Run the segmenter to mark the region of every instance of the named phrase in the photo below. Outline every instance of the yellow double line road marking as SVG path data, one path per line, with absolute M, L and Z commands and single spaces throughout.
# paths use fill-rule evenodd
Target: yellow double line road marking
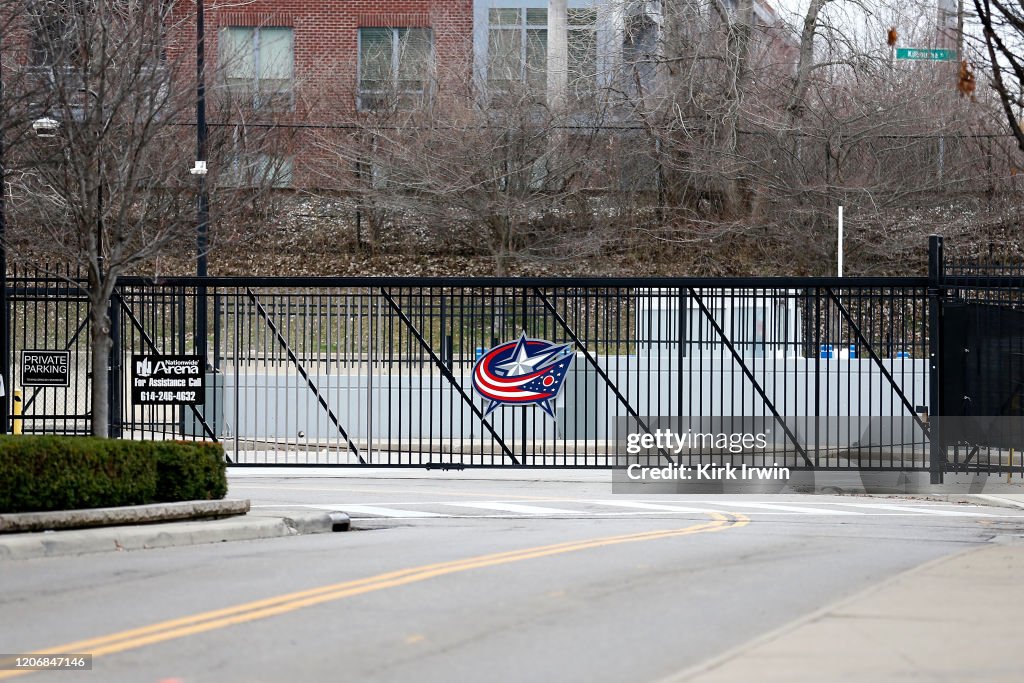
M 307 607 L 375 591 L 409 584 L 440 576 L 493 566 L 625 543 L 655 540 L 741 527 L 749 523 L 749 518 L 736 513 L 708 512 L 713 521 L 682 528 L 612 536 L 580 541 L 574 541 L 491 554 L 420 566 L 291 593 L 161 622 L 100 637 L 72 642 L 32 653 L 37 656 L 52 653 L 73 653 L 90 654 L 94 657 L 121 652 L 174 639 L 197 634 L 237 624 L 280 615 Z M 0 670 L 0 681 L 31 672 L 26 670 Z

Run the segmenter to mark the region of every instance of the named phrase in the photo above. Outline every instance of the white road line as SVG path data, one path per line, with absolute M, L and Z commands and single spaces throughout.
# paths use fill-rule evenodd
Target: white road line
M 861 508 L 884 510 L 888 510 L 900 512 L 911 512 L 915 514 L 924 515 L 980 517 L 988 517 L 995 516 L 987 513 L 947 510 L 927 508 L 926 507 L 913 505 L 903 506 L 890 504 L 859 503 L 851 505 Z
M 484 502 L 445 502 L 444 505 L 463 508 L 489 510 L 529 515 L 573 515 L 586 514 L 586 511 L 569 510 L 527 505 L 497 501 L 488 501 Z
M 338 505 L 308 505 L 307 507 L 319 509 L 324 508 L 340 510 L 350 514 L 366 514 L 391 518 L 436 518 L 449 517 L 452 515 L 447 515 L 422 511 L 412 511 L 393 508 L 364 505 L 340 504 Z
M 699 513 L 718 512 L 718 509 L 708 508 L 704 508 L 633 501 L 599 500 L 579 501 L 582 502 L 609 506 L 643 510 L 692 513 Z
M 555 508 L 500 501 L 469 502 L 459 501 L 446 501 L 388 502 L 384 505 L 370 505 L 351 503 L 293 504 L 254 505 L 252 509 L 275 508 L 297 508 L 344 511 L 356 517 L 368 516 L 399 519 L 468 518 L 611 517 L 642 516 L 646 514 L 704 514 L 735 509 L 751 515 L 808 516 L 821 515 L 842 516 L 886 516 L 1013 517 L 1013 515 L 1002 515 L 960 510 L 946 510 L 914 505 L 900 505 L 877 503 L 843 503 L 823 502 L 819 505 L 854 507 L 857 511 L 811 507 L 801 502 L 773 503 L 751 502 L 732 500 L 700 500 L 701 507 L 629 500 L 589 499 L 561 499 L 554 502 L 583 506 L 601 506 L 625 508 L 630 512 L 605 512 L 600 510 Z M 418 509 L 423 506 L 440 506 L 503 513 L 498 514 L 444 513 L 430 512 Z
M 739 501 L 729 500 L 727 501 L 700 501 L 703 503 L 730 508 L 749 508 L 783 512 L 800 512 L 806 514 L 814 514 L 834 516 L 843 515 L 863 515 L 863 512 L 853 512 L 845 510 L 837 510 L 800 506 L 794 506 L 770 503 L 754 503 Z

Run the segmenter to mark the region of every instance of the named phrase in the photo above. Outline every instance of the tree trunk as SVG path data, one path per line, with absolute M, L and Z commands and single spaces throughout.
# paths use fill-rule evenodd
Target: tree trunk
M 819 14 L 828 0 L 812 0 L 804 17 L 800 40 L 799 55 L 796 77 L 791 91 L 787 109 L 795 120 L 802 117 L 806 108 L 806 98 L 809 86 L 811 72 L 814 66 L 814 41 L 819 25 Z
M 495 259 L 495 277 L 506 277 L 508 274 L 508 269 L 509 253 L 506 247 L 503 244 L 499 249 Z
M 90 330 L 92 375 L 91 396 L 92 436 L 106 438 L 109 434 L 110 415 L 109 410 L 109 373 L 110 352 L 112 347 L 111 324 L 109 313 L 109 296 L 104 296 L 105 287 L 96 286 L 90 288 Z
M 512 219 L 506 216 L 492 215 L 488 220 L 492 241 L 490 246 L 495 259 L 495 276 L 504 277 L 508 275 L 508 268 L 512 253 L 512 237 L 514 229 Z
M 725 213 L 729 216 L 738 216 L 742 208 L 742 190 L 739 178 L 729 167 L 736 164 L 739 153 L 739 133 L 750 73 L 750 52 L 754 26 L 753 0 L 740 0 L 736 12 L 737 16 L 727 27 L 727 59 L 729 63 L 729 91 L 726 95 L 731 106 L 724 122 L 723 135 L 727 165 L 723 181 L 723 196 Z

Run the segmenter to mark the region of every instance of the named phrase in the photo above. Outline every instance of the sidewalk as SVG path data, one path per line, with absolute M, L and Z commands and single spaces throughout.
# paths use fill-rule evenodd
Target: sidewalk
M 822 610 L 701 665 L 665 679 L 663 683 L 839 683 L 927 681 L 985 683 L 1020 683 L 1024 669 L 1017 655 L 1020 645 L 1020 619 L 1024 611 L 1024 592 L 1020 585 L 1024 570 L 1024 543 L 992 544 L 929 563 Z

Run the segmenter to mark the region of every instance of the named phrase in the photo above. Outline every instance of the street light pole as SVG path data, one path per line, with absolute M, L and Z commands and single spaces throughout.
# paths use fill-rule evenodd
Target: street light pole
M 0 361 L 0 379 L 3 383 L 5 391 L 0 394 L 0 433 L 8 433 L 8 409 L 9 403 L 8 394 L 14 394 L 10 374 L 10 335 L 9 326 L 7 262 L 6 237 L 6 208 L 5 203 L 6 195 L 4 130 L 0 124 L 0 328 L 2 361 Z M 0 58 L 0 107 L 4 99 L 2 60 Z
M 206 177 L 207 145 L 206 96 L 205 89 L 205 47 L 204 0 L 196 0 L 196 69 L 197 161 L 193 171 L 198 177 L 199 186 L 198 190 L 196 235 L 197 243 L 197 277 L 204 277 L 208 276 L 208 256 L 209 200 Z M 207 315 L 206 286 L 200 286 L 197 290 L 195 337 L 195 354 L 206 355 L 207 335 Z

